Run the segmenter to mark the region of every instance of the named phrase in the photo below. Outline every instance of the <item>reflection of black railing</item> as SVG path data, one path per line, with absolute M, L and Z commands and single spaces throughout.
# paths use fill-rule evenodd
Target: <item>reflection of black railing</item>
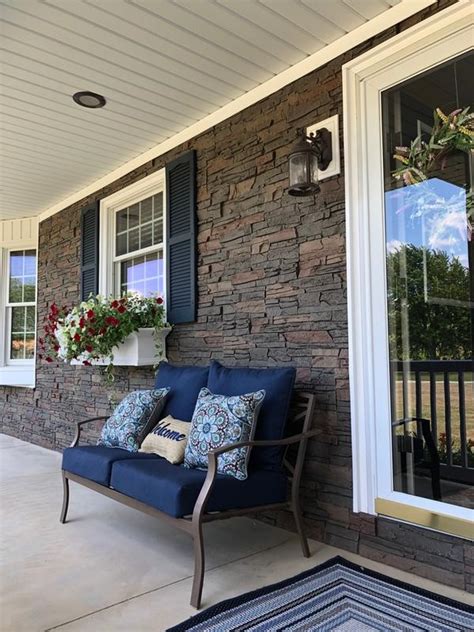
M 419 417 L 426 417 L 430 419 L 433 438 L 441 457 L 442 477 L 466 483 L 474 483 L 474 471 L 468 436 L 466 406 L 466 392 L 468 388 L 474 389 L 473 375 L 466 381 L 465 374 L 474 372 L 474 362 L 470 360 L 442 360 L 438 361 L 392 361 L 391 381 L 393 403 L 397 402 L 397 406 L 392 405 L 393 421 L 398 418 Z M 397 383 L 401 384 L 401 410 L 397 409 L 400 405 L 400 399 L 395 396 Z M 452 400 L 452 385 L 457 383 L 457 402 Z M 441 394 L 444 402 L 439 405 L 436 398 Z M 445 436 L 440 440 L 439 428 Z M 425 383 L 429 383 L 429 388 L 422 389 Z M 411 388 L 414 383 L 414 402 Z

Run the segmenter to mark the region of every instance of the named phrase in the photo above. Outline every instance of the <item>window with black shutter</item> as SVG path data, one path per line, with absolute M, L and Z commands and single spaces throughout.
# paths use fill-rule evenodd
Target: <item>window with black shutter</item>
M 99 220 L 92 207 L 84 210 L 82 220 L 81 296 L 86 299 L 90 293 L 119 296 L 127 292 L 134 292 L 147 296 L 162 296 L 165 301 L 168 322 L 175 324 L 194 321 L 196 317 L 196 197 L 195 152 L 191 151 L 180 156 L 164 168 L 101 200 L 100 205 L 100 241 L 98 235 Z M 99 240 L 101 261 L 99 266 Z

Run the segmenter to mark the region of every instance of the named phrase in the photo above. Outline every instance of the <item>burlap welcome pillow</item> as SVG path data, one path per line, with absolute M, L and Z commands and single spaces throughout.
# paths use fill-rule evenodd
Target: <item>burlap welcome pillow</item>
M 145 437 L 139 452 L 154 453 L 164 458 L 173 464 L 183 463 L 184 455 L 190 428 L 190 423 L 178 420 L 169 415 L 158 423 L 152 432 Z

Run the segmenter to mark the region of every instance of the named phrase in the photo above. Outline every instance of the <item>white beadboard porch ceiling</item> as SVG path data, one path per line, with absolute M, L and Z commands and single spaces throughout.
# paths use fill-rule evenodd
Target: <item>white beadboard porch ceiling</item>
M 295 65 L 366 25 L 382 14 L 397 11 L 396 5 L 412 5 L 405 13 L 413 13 L 435 0 L 0 0 L 1 32 L 1 142 L 0 219 L 34 216 L 56 209 L 111 173 L 199 122 Z M 71 94 L 81 90 L 91 90 L 106 96 L 107 107 L 97 110 L 82 109 L 72 101 Z

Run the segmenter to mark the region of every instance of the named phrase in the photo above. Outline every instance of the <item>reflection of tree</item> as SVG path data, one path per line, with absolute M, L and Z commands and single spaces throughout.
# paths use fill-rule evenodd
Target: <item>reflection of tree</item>
M 428 249 L 411 245 L 405 245 L 387 255 L 389 327 L 390 356 L 394 359 L 407 359 L 407 346 L 402 346 L 402 313 L 405 309 L 409 325 L 409 359 L 415 360 L 468 359 L 472 357 L 471 340 L 471 311 L 469 307 L 469 269 L 463 266 L 456 257 L 450 258 L 446 252 Z M 426 297 L 439 297 L 439 302 L 426 301 Z M 458 300 L 465 305 L 455 305 Z

